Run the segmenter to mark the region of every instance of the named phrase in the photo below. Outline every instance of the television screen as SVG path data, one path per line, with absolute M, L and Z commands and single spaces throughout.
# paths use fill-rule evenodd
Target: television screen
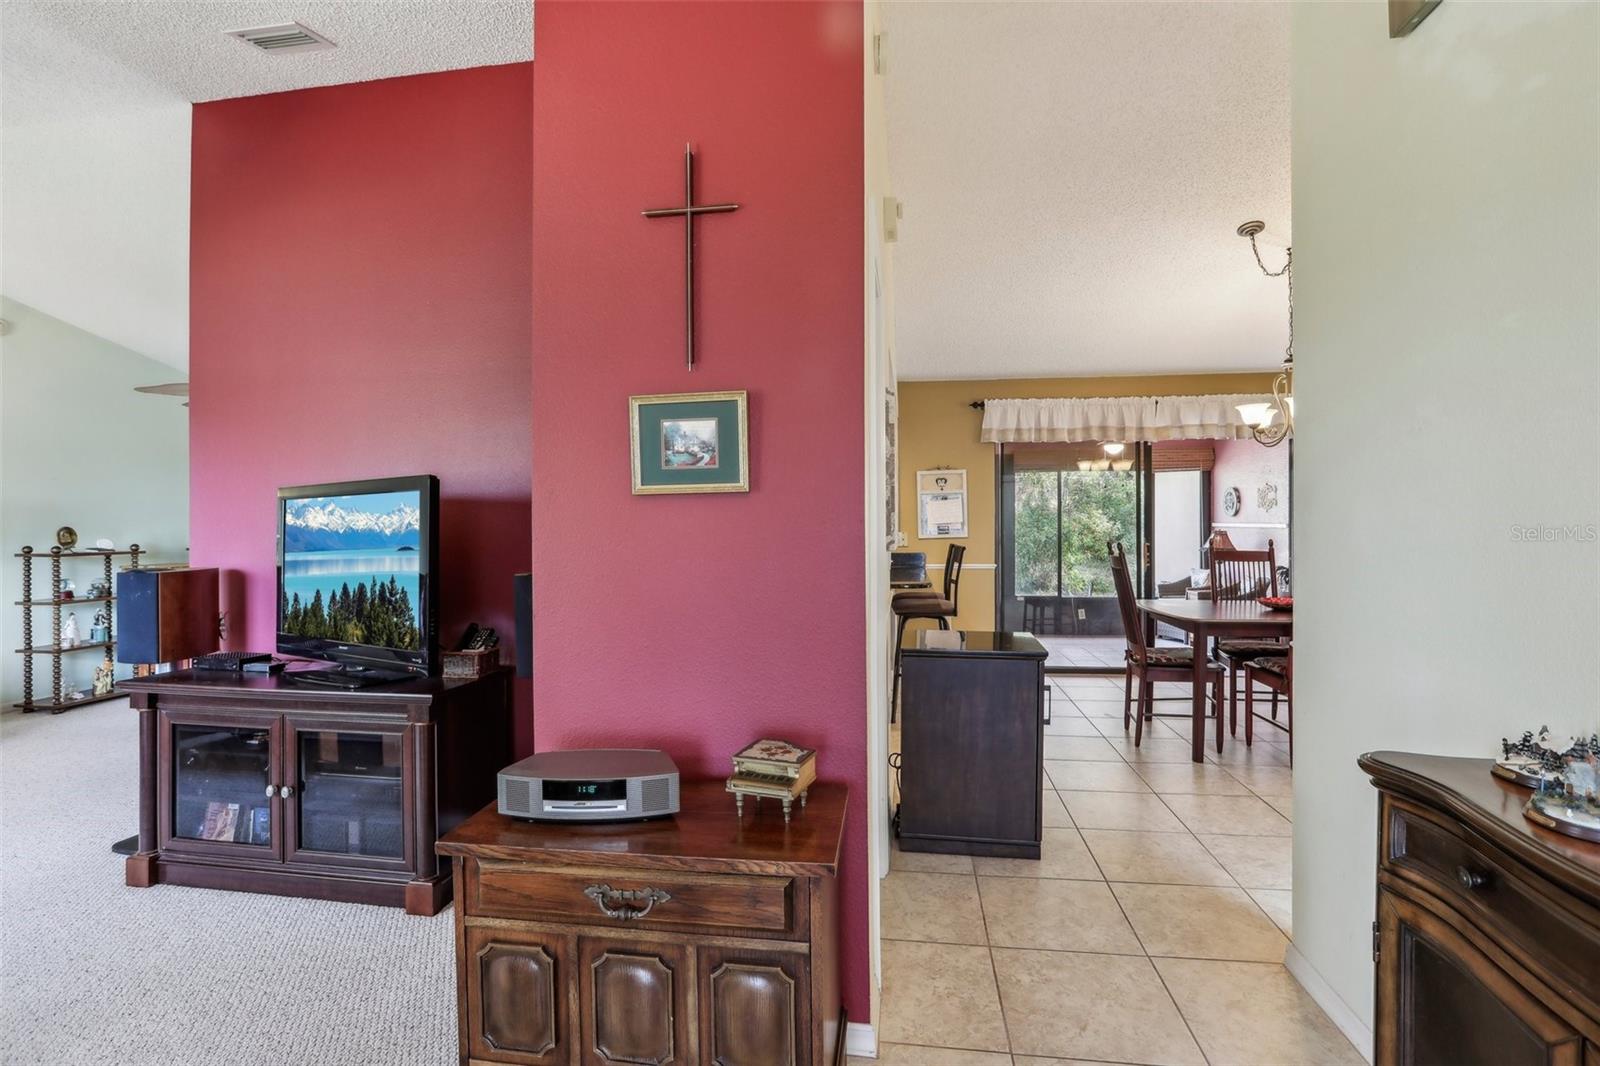
M 330 658 L 393 659 L 399 664 L 427 667 L 429 659 L 431 549 L 430 520 L 437 489 L 430 493 L 427 479 L 395 479 L 280 492 L 279 650 Z

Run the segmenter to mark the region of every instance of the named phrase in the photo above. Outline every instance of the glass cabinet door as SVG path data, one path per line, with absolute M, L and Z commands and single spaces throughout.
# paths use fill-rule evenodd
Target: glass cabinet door
M 292 724 L 286 757 L 293 763 L 292 778 L 298 782 L 289 809 L 293 821 L 292 860 L 365 865 L 397 865 L 406 862 L 407 824 L 405 798 L 406 756 L 405 731 L 341 726 L 317 727 L 301 722 Z
M 274 798 L 277 794 L 274 772 L 275 757 L 272 722 L 233 719 L 222 724 L 199 721 L 173 721 L 168 723 L 172 773 L 170 799 L 165 812 L 170 819 L 166 836 L 184 850 L 273 849 L 275 844 Z

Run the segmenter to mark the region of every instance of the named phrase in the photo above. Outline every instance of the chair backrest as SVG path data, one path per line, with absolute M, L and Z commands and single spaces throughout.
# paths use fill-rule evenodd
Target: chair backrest
M 1213 548 L 1211 552 L 1211 587 L 1213 600 L 1231 600 L 1254 599 L 1266 595 L 1278 596 L 1278 576 L 1273 542 L 1269 540 L 1265 550 Z
M 1107 542 L 1111 570 L 1124 630 L 1129 657 L 1135 661 L 1144 662 L 1146 649 L 1144 630 L 1139 615 L 1131 576 L 1122 544 L 1118 542 Z
M 959 584 L 965 550 L 965 545 L 951 543 L 948 548 L 944 572 L 943 594 L 945 599 L 949 600 L 953 608 L 958 608 Z

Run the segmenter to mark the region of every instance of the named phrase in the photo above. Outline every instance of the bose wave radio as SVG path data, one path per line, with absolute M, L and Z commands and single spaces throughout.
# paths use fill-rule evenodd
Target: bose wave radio
M 511 817 L 542 821 L 620 821 L 670 816 L 679 810 L 679 770 L 663 751 L 648 749 L 591 749 L 536 753 L 498 772 L 498 812 Z

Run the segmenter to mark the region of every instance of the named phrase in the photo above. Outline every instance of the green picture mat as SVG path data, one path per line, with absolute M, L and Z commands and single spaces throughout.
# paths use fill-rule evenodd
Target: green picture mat
M 736 399 L 721 400 L 649 403 L 640 405 L 638 416 L 640 485 L 644 486 L 737 484 L 742 480 L 739 403 Z M 661 462 L 661 422 L 665 420 L 700 419 L 716 418 L 718 422 L 718 468 L 690 468 L 663 469 Z

